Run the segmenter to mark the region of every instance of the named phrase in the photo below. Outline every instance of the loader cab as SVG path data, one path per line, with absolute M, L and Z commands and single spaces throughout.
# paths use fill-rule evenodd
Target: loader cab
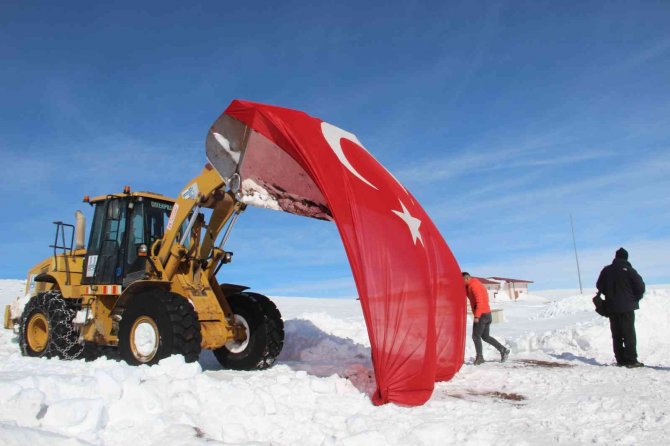
M 126 285 L 135 280 L 144 278 L 146 270 L 147 252 L 155 242 L 163 237 L 174 204 L 169 198 L 153 194 L 132 193 L 106 196 L 91 200 L 91 204 L 95 207 L 83 271 L 82 284 L 111 284 Z

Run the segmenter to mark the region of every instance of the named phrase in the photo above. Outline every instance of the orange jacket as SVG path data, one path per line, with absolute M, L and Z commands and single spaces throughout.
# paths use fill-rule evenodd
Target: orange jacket
M 478 319 L 482 314 L 491 312 L 488 297 L 488 292 L 482 283 L 477 279 L 472 276 L 466 284 L 466 291 L 472 310 L 473 316 Z

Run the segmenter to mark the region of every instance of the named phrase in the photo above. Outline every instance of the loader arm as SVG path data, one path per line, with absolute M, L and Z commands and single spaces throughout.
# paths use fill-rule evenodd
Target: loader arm
M 226 184 L 217 171 L 207 165 L 197 177 L 193 178 L 179 195 L 174 205 L 157 253 L 153 259 L 162 271 L 162 280 L 171 280 L 180 265 L 188 254 L 204 260 L 209 257 L 212 252 L 216 238 L 232 214 L 243 206 L 234 197 L 232 193 L 225 192 Z M 209 223 L 205 225 L 197 220 L 200 208 L 209 208 L 213 210 Z M 206 226 L 206 231 L 201 244 L 199 237 L 192 237 L 195 228 L 199 230 L 202 225 Z
M 232 215 L 242 211 L 245 205 L 236 199 L 234 193 L 227 189 L 226 183 L 218 172 L 208 164 L 199 175 L 192 179 L 180 193 L 174 204 L 159 247 L 152 246 L 149 258 L 153 274 L 163 283 L 169 283 L 170 290 L 187 299 L 193 306 L 198 317 L 202 339 L 201 348 L 218 349 L 227 342 L 233 340 L 240 342 L 246 338 L 247 334 L 243 325 L 236 323 L 233 312 L 215 277 L 216 268 L 225 260 L 225 252 L 214 245 L 221 231 L 231 219 Z M 200 212 L 202 208 L 212 209 L 209 221 L 205 221 Z

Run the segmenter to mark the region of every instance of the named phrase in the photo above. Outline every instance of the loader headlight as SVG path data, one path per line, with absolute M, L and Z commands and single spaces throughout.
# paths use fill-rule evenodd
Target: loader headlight
M 146 244 L 140 244 L 137 248 L 137 255 L 140 257 L 146 257 L 148 254 L 148 248 Z
M 223 264 L 227 264 L 231 262 L 232 260 L 233 252 L 230 252 L 226 251 L 223 256 L 222 261 Z

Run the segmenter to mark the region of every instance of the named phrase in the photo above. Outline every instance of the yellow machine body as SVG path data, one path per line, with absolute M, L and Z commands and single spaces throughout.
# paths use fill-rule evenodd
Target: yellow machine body
M 118 342 L 118 327 L 127 301 L 139 293 L 158 288 L 176 293 L 188 300 L 197 313 L 202 337 L 201 348 L 216 349 L 231 341 L 241 341 L 247 336 L 243 326 L 238 325 L 226 299 L 226 289 L 216 281 L 215 272 L 222 262 L 226 261 L 226 252 L 214 246 L 215 240 L 232 216 L 244 210 L 245 205 L 238 201 L 217 172 L 208 165 L 201 174 L 191 180 L 176 199 L 148 192 L 129 192 L 84 199 L 92 205 L 112 199 L 126 199 L 128 203 L 149 200 L 173 206 L 164 234 L 143 252 L 147 259 L 145 270 L 136 273 L 136 279 L 127 284 L 86 283 L 86 249 L 72 249 L 57 253 L 34 266 L 28 273 L 25 293 L 27 298 L 49 290 L 58 290 L 64 299 L 76 299 L 81 301 L 81 309 L 74 321 L 79 327 L 83 340 L 98 345 L 116 346 Z M 9 306 L 5 309 L 4 328 L 11 328 L 18 323 L 20 315 L 12 314 Z M 211 209 L 209 222 L 205 223 L 201 209 Z M 230 286 L 231 293 L 246 287 Z

